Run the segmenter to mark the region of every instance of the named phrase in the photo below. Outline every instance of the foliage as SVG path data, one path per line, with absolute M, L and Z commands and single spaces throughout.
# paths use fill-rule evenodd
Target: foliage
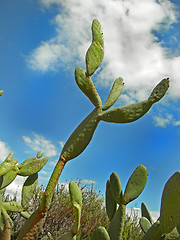
M 125 106 L 121 107 L 111 108 L 119 97 L 123 89 L 123 79 L 120 77 L 115 80 L 110 93 L 105 103 L 103 104 L 91 78 L 102 62 L 104 55 L 104 42 L 102 29 L 98 20 L 94 19 L 92 23 L 92 42 L 86 53 L 86 72 L 80 67 L 75 68 L 75 80 L 79 88 L 89 99 L 95 107 L 91 113 L 83 120 L 70 136 L 63 148 L 58 161 L 53 171 L 46 188 L 41 188 L 33 195 L 37 183 L 38 173 L 42 167 L 46 164 L 48 158 L 42 158 L 42 153 L 38 152 L 36 158 L 29 158 L 17 166 L 17 160 L 13 159 L 13 154 L 11 153 L 0 166 L 0 189 L 4 189 L 14 180 L 17 175 L 24 176 L 29 176 L 23 186 L 21 202 L 13 201 L 4 202 L 0 195 L 0 225 L 2 232 L 1 236 L 3 240 L 10 240 L 11 236 L 20 240 L 29 240 L 37 239 L 39 235 L 42 240 L 48 239 L 65 240 L 86 239 L 97 240 L 116 240 L 133 238 L 132 232 L 135 232 L 129 219 L 125 216 L 126 205 L 138 197 L 144 189 L 147 179 L 147 169 L 142 165 L 138 166 L 128 180 L 124 193 L 123 194 L 120 180 L 116 173 L 112 173 L 106 185 L 106 210 L 110 223 L 109 223 L 102 204 L 103 199 L 99 198 L 95 192 L 91 191 L 90 195 L 80 189 L 77 183 L 73 182 L 69 182 L 69 195 L 71 206 L 67 200 L 66 190 L 61 189 L 57 184 L 62 171 L 67 162 L 75 158 L 81 154 L 89 144 L 100 121 L 119 123 L 127 123 L 136 121 L 147 113 L 153 105 L 160 100 L 166 93 L 169 87 L 169 79 L 165 78 L 155 87 L 150 95 L 146 100 Z M 155 225 L 155 230 L 159 229 L 161 234 L 157 236 L 150 234 L 149 236 L 155 236 L 157 240 L 164 233 L 169 233 L 177 224 L 179 220 L 179 208 L 177 204 L 179 201 L 179 190 L 174 192 L 173 187 L 176 189 L 179 184 L 179 174 L 175 172 L 175 177 L 167 182 L 164 200 L 161 209 L 161 224 Z M 16 221 L 18 211 L 26 219 L 25 224 L 19 220 L 17 224 L 18 228 L 11 232 L 14 224 L 12 220 Z M 148 231 L 143 238 L 143 240 L 148 240 Z M 16 213 L 11 213 L 11 219 L 8 211 Z M 0 90 L 0 96 L 4 93 Z M 174 208 L 172 203 L 176 203 Z M 44 225 L 44 234 L 42 231 Z M 80 222 L 82 226 L 80 229 Z

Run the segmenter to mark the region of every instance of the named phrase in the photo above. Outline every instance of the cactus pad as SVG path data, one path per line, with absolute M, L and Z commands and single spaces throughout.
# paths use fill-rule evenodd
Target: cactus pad
M 130 202 L 137 198 L 141 193 L 143 190 L 145 186 L 147 181 L 147 177 L 148 175 L 146 167 L 142 166 L 144 165 L 139 165 L 132 174 L 128 181 L 127 185 L 126 186 L 123 198 L 123 203 L 126 205 Z
M 86 74 L 84 70 L 82 68 L 78 67 L 75 70 L 75 79 L 77 84 L 82 91 L 90 100 L 94 105 L 96 107 L 101 107 L 102 105 L 102 103 L 99 94 L 98 94 L 90 76 L 86 76 Z

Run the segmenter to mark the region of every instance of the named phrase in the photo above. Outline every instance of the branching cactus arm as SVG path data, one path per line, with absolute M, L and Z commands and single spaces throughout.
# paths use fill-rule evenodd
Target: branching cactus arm
M 106 188 L 106 209 L 110 222 L 108 233 L 110 237 L 110 239 L 115 240 L 121 240 L 124 227 L 126 208 L 127 204 L 135 199 L 140 195 L 144 188 L 146 184 L 147 180 L 147 170 L 143 165 L 139 165 L 135 170 L 130 177 L 126 186 L 124 194 L 122 193 L 122 189 L 120 180 L 117 174 L 116 173 L 112 173 L 109 180 L 107 181 Z M 115 203 L 119 206 L 117 210 L 116 207 Z

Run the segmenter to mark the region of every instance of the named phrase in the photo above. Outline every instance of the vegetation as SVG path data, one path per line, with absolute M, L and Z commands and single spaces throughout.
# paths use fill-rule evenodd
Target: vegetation
M 147 99 L 136 103 L 121 107 L 111 108 L 119 97 L 123 89 L 123 82 L 122 78 L 117 78 L 114 83 L 111 91 L 104 105 L 92 81 L 91 77 L 102 62 L 104 54 L 104 42 L 102 29 L 98 20 L 94 19 L 92 23 L 92 42 L 86 54 L 86 71 L 79 67 L 75 68 L 75 80 L 79 88 L 91 101 L 95 108 L 79 125 L 70 136 L 63 148 L 58 161 L 54 169 L 46 187 L 37 187 L 38 173 L 47 162 L 49 157 L 42 158 L 43 152 L 38 152 L 36 156 L 27 159 L 19 165 L 11 152 L 1 165 L 0 163 L 0 236 L 2 240 L 8 240 L 12 239 L 23 240 L 45 239 L 68 240 L 84 239 L 99 240 L 111 240 L 132 239 L 152 240 L 171 239 L 167 236 L 176 227 L 179 232 L 178 225 L 180 221 L 180 207 L 179 203 L 180 199 L 180 172 L 176 172 L 166 183 L 162 196 L 160 213 L 160 217 L 154 224 L 143 216 L 143 225 L 141 219 L 141 226 L 145 234 L 140 230 L 137 216 L 130 217 L 126 215 L 126 205 L 138 197 L 143 190 L 146 184 L 148 174 L 145 166 L 141 165 L 136 168 L 130 177 L 123 192 L 119 176 L 114 171 L 107 181 L 105 204 L 102 196 L 94 191 L 93 188 L 89 189 L 80 186 L 80 182 L 77 183 L 72 181 L 69 184 L 69 193 L 64 186 L 58 185 L 58 180 L 67 162 L 79 156 L 89 144 L 100 121 L 119 123 L 127 123 L 136 121 L 148 112 L 153 105 L 160 100 L 166 93 L 169 87 L 169 79 L 165 78 L 155 87 Z M 18 175 L 27 177 L 22 189 L 21 203 L 16 201 L 16 196 L 12 199 L 5 198 L 4 193 L 5 189 Z M 0 97 L 4 92 L 0 91 Z M 24 222 L 21 216 L 25 218 Z
M 106 211 L 104 198 L 100 191 L 98 192 L 93 188 L 93 184 L 89 187 L 82 185 L 80 180 L 76 182 L 80 187 L 82 191 L 82 207 L 81 222 L 81 226 L 80 230 L 77 235 L 77 240 L 83 239 L 86 240 L 90 240 L 90 237 L 96 228 L 103 225 L 107 230 L 109 226 L 109 220 Z M 43 230 L 38 239 L 40 239 L 45 236 L 50 232 L 53 238 L 55 239 L 64 233 L 69 231 L 72 229 L 74 221 L 74 214 L 70 200 L 69 190 L 67 189 L 68 183 L 64 184 L 58 184 L 55 190 L 53 195 L 52 204 L 48 212 L 46 221 Z M 124 230 L 122 239 L 126 240 L 128 239 L 130 240 L 141 239 L 143 233 L 140 227 L 138 214 L 133 209 L 130 215 L 126 214 L 125 221 Z M 12 240 L 15 240 L 17 237 L 17 233 L 24 224 L 25 220 L 19 213 L 13 212 L 8 212 L 14 223 L 13 232 L 13 236 Z M 45 188 L 44 186 L 38 186 L 33 193 L 33 197 L 31 201 L 29 206 L 29 210 L 34 211 L 38 208 L 40 200 Z M 3 196 L 3 201 L 16 201 L 17 197 L 16 195 L 12 197 L 4 193 Z

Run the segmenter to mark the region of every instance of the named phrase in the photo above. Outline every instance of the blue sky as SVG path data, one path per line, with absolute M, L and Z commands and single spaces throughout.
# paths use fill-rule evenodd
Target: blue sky
M 142 164 L 146 166 L 149 174 L 146 188 L 140 197 L 127 206 L 131 207 L 139 206 L 143 200 L 151 210 L 158 211 L 160 207 L 161 194 L 166 181 L 176 171 L 180 170 L 179 158 L 180 154 L 180 93 L 180 81 L 179 77 L 180 61 L 180 21 L 179 16 L 180 6 L 179 1 L 131 0 L 122 1 L 104 0 L 99 1 L 91 0 L 87 2 L 80 0 L 34 0 L 18 1 L 2 0 L 0 4 L 0 87 L 5 92 L 0 100 L 1 113 L 0 138 L 0 158 L 1 162 L 12 151 L 19 164 L 30 156 L 35 156 L 38 150 L 42 150 L 50 159 L 39 175 L 39 182 L 46 184 L 60 153 L 63 145 L 77 125 L 92 111 L 93 107 L 90 102 L 77 86 L 74 79 L 74 70 L 77 65 L 85 69 L 85 54 L 91 42 L 91 23 L 94 18 L 98 18 L 103 27 L 105 46 L 105 54 L 103 62 L 96 74 L 92 77 L 103 102 L 105 102 L 113 82 L 119 76 L 123 77 L 125 85 L 123 92 L 115 106 L 121 106 L 148 98 L 151 91 L 164 77 L 170 77 L 171 85 L 167 95 L 158 103 L 153 106 L 149 113 L 136 122 L 129 124 L 113 124 L 100 122 L 92 141 L 85 151 L 78 157 L 67 164 L 60 178 L 61 182 L 80 179 L 87 184 L 94 183 L 94 187 L 104 194 L 106 181 L 114 170 L 119 176 L 124 190 L 127 181 L 131 174 L 138 165 Z M 9 189 L 9 193 L 23 183 L 23 178 L 17 178 L 16 182 Z

